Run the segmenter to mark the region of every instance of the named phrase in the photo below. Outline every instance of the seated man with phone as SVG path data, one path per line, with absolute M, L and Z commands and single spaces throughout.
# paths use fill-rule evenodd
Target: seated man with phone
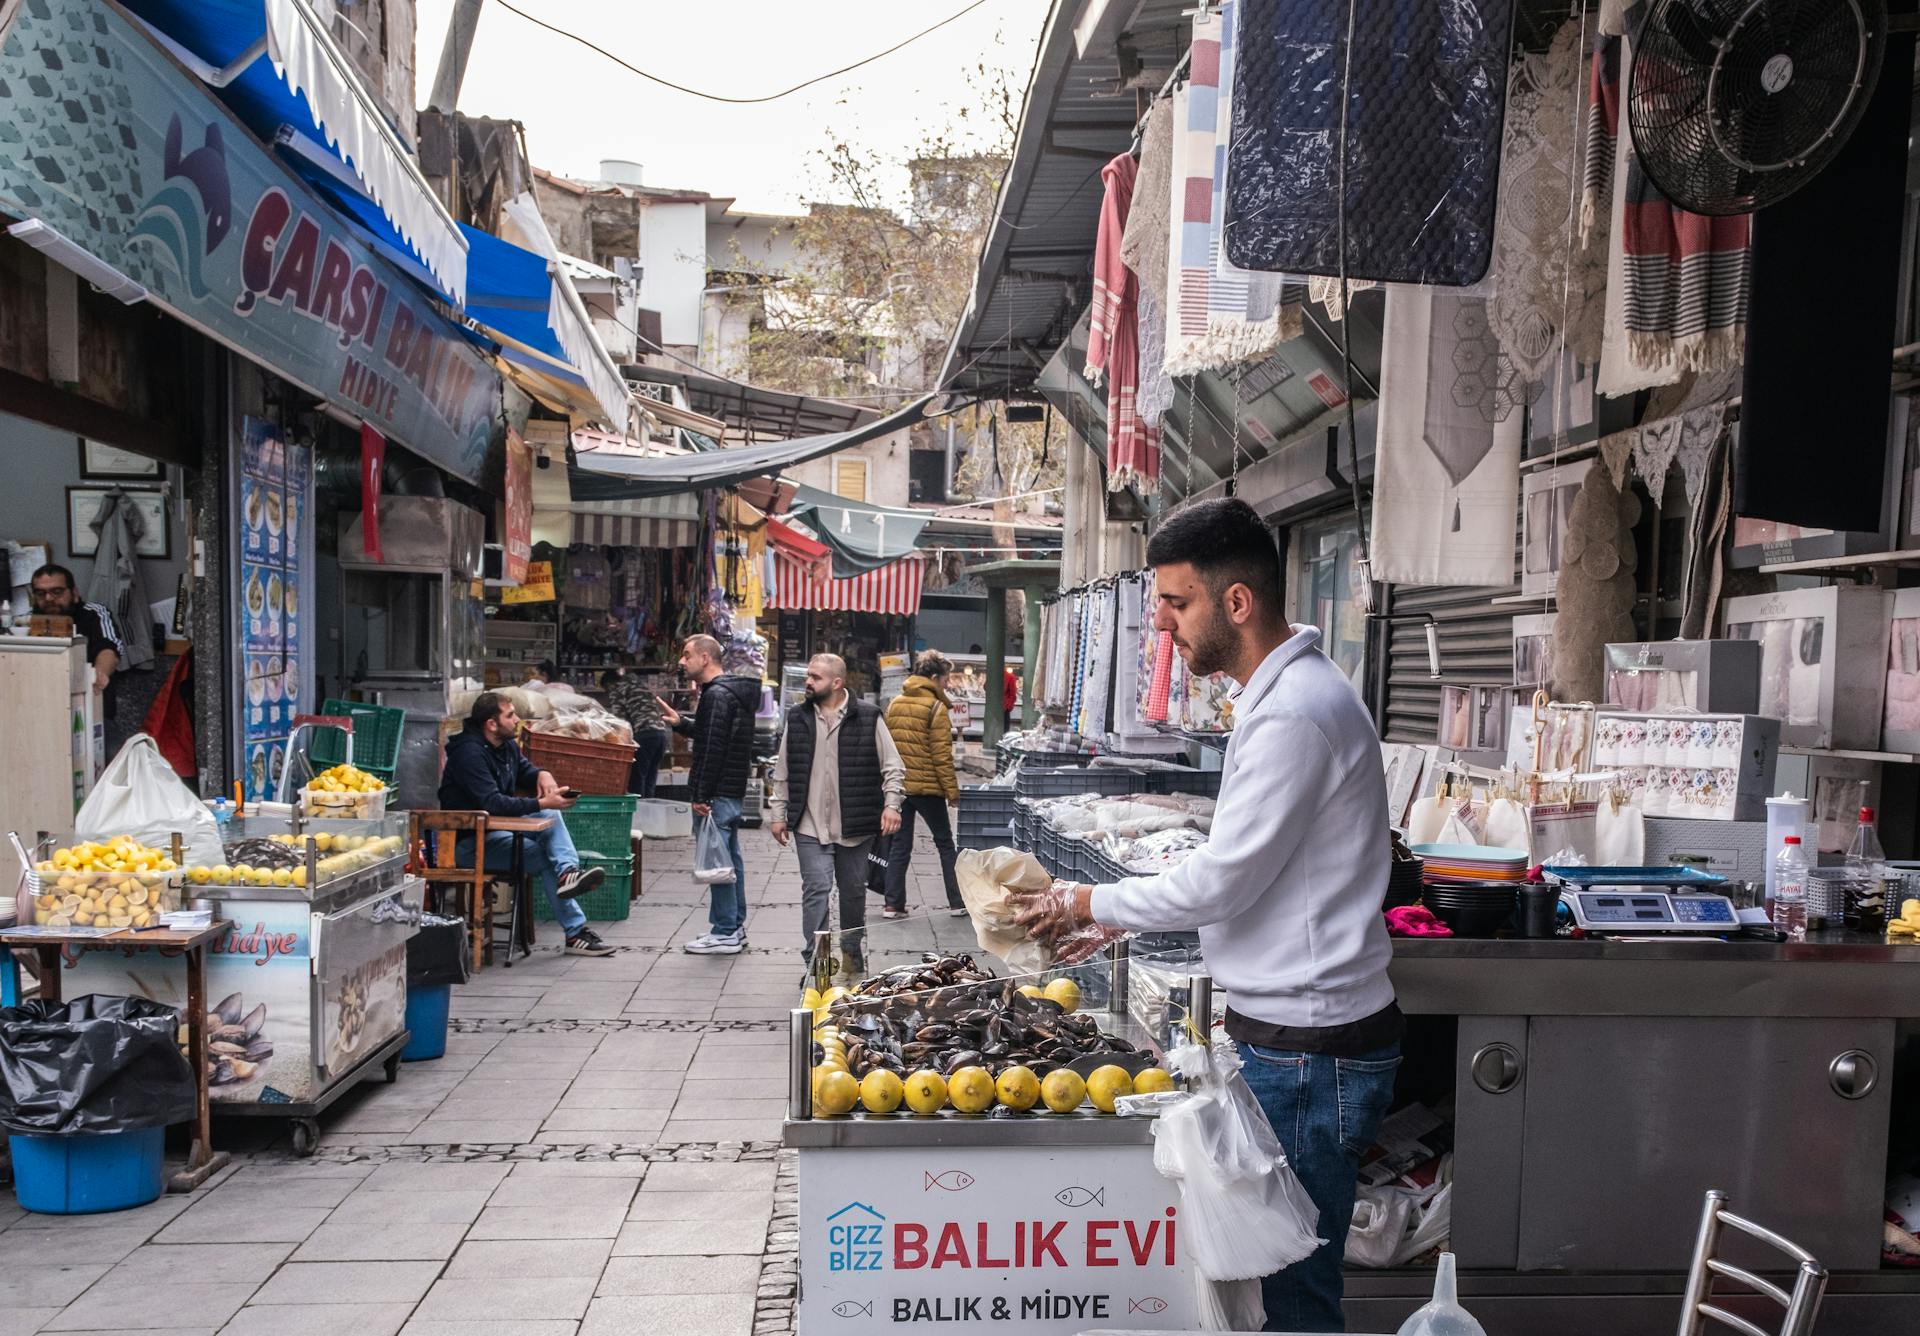
M 561 787 L 551 773 L 534 767 L 516 745 L 520 721 L 511 700 L 500 692 L 482 692 L 476 699 L 461 731 L 449 738 L 438 799 L 442 810 L 483 810 L 496 817 L 522 817 L 570 808 L 581 794 L 576 790 Z M 586 925 L 585 914 L 574 899 L 604 882 L 603 869 L 580 869 L 578 855 L 564 820 L 553 820 L 545 830 L 523 836 L 525 866 L 540 879 L 564 932 L 566 954 L 603 957 L 615 952 Z M 511 865 L 514 835 L 507 832 L 488 832 L 485 864 L 490 871 L 506 871 Z M 471 836 L 462 836 L 456 849 L 462 860 L 472 854 Z

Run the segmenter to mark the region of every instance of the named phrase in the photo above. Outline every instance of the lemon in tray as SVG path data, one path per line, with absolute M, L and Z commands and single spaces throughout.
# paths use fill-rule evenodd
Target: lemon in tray
M 163 911 L 177 907 L 180 873 L 174 860 L 164 851 L 146 846 L 123 834 L 104 841 L 80 841 L 57 850 L 34 866 L 38 885 L 34 900 L 33 921 L 42 926 L 115 928 L 146 927 Z

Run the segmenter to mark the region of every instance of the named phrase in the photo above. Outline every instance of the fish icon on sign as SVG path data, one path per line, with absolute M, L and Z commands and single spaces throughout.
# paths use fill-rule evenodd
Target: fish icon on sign
M 1159 1297 L 1150 1296 L 1142 1298 L 1130 1298 L 1128 1302 L 1128 1309 L 1129 1315 L 1136 1312 L 1151 1315 L 1156 1315 L 1165 1311 L 1168 1306 L 1167 1302 Z
M 973 1185 L 976 1180 L 966 1171 L 952 1168 L 937 1175 L 923 1170 L 925 1181 L 922 1191 L 927 1191 L 937 1187 L 950 1192 L 960 1192 Z
M 1104 1205 L 1104 1186 L 1094 1189 L 1078 1186 L 1070 1186 L 1055 1194 L 1055 1200 L 1064 1206 L 1071 1208 L 1078 1208 L 1090 1205 Z
M 873 1301 L 862 1303 L 847 1299 L 840 1302 L 833 1307 L 832 1312 L 843 1319 L 859 1317 L 871 1318 L 873 1314 Z

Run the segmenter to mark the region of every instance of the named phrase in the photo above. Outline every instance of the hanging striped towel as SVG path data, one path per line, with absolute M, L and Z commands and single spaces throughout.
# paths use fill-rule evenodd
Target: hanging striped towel
M 1174 655 L 1174 646 L 1170 632 L 1160 631 L 1155 633 L 1154 655 L 1144 718 L 1151 722 L 1167 722 L 1169 715 L 1169 700 L 1171 692 Z
M 1091 383 L 1098 385 L 1103 374 L 1107 384 L 1108 487 L 1116 491 L 1137 481 L 1152 482 L 1159 474 L 1159 427 L 1142 419 L 1138 409 L 1139 341 L 1137 298 L 1139 287 L 1135 276 L 1122 260 L 1121 245 L 1132 204 L 1138 164 L 1129 153 L 1113 158 L 1102 171 L 1106 189 L 1097 231 L 1086 373 Z
M 1168 325 L 1164 365 L 1169 375 L 1191 375 L 1270 355 L 1280 342 L 1279 275 L 1260 275 L 1256 286 L 1247 272 L 1223 263 L 1221 238 L 1225 161 L 1230 117 L 1224 116 L 1220 84 L 1222 71 L 1221 18 L 1218 12 L 1196 19 L 1190 51 L 1189 82 L 1174 95 L 1173 164 L 1170 195 L 1171 220 Z

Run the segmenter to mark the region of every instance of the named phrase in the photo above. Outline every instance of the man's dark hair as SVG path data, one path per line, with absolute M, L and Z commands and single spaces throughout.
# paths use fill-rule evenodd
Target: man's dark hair
M 542 677 L 550 682 L 557 676 L 557 667 L 552 660 L 542 659 L 536 666 Z
M 30 582 L 47 576 L 58 576 L 63 578 L 69 591 L 78 592 L 77 583 L 73 574 L 67 567 L 54 563 L 48 563 L 35 570 L 30 577 Z
M 492 691 L 485 691 L 475 698 L 467 719 L 467 726 L 480 730 L 488 723 L 498 718 L 504 706 L 512 703 L 504 693 Z
M 1217 597 L 1235 582 L 1247 585 L 1259 607 L 1268 615 L 1279 616 L 1283 605 L 1278 554 L 1272 534 L 1250 505 L 1234 497 L 1189 503 L 1167 517 L 1148 541 L 1146 563 L 1153 567 L 1182 563 L 1191 564 Z

